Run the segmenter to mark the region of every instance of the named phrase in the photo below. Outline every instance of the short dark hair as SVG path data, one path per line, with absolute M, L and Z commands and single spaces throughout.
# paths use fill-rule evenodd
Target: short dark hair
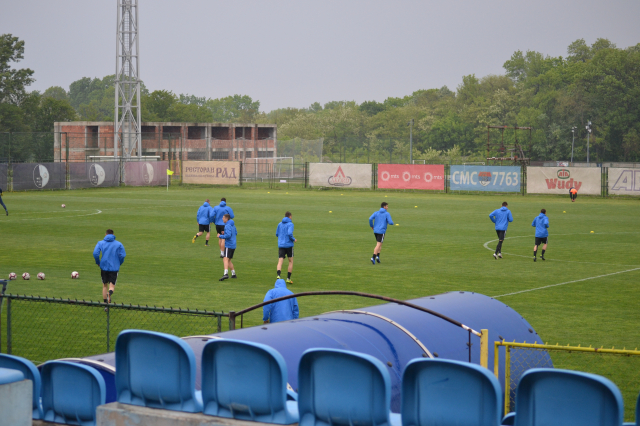
M 285 217 L 289 217 L 289 219 L 292 215 L 292 213 L 288 211 L 285 213 Z
M 226 198 L 222 197 L 224 198 L 221 198 L 221 202 L 222 201 L 226 202 Z
M 106 232 L 106 234 L 110 234 L 113 235 L 114 233 L 115 232 L 111 229 L 107 229 Z
M 231 216 L 230 218 L 230 214 L 225 214 L 222 216 L 228 220 L 230 220 Z
M 206 199 L 205 202 L 207 202 L 207 203 L 211 201 L 208 199 Z
M 507 206 L 508 204 L 506 201 L 502 203 L 502 206 Z
M 381 204 L 381 208 L 383 208 L 389 204 L 386 202 L 382 202 Z
M 546 209 L 542 208 L 544 209 L 541 209 L 541 213 L 546 214 Z

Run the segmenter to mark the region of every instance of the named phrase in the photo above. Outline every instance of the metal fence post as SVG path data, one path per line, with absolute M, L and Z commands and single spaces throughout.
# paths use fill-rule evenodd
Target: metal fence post
M 110 310 L 107 306 L 106 325 L 107 325 L 106 336 L 106 341 L 107 351 L 105 352 L 110 352 Z
M 218 315 L 217 318 L 217 332 L 221 332 L 222 330 L 221 331 L 222 326 L 221 325 L 222 315 Z
M 12 354 L 12 323 L 11 318 L 12 320 L 11 303 L 11 298 L 7 298 L 7 354 Z
M 230 311 L 229 314 L 229 330 L 235 330 L 235 318 L 236 314 L 235 311 Z
M 510 358 L 511 356 L 510 351 L 510 347 L 506 345 L 505 350 L 505 377 L 504 386 L 505 398 L 504 415 L 508 414 L 510 409 L 511 384 L 510 383 L 511 378 L 510 371 Z
M 482 335 L 480 339 L 480 365 L 483 367 L 488 368 L 488 350 L 489 340 L 488 342 L 489 336 L 488 329 L 482 329 L 481 331 Z

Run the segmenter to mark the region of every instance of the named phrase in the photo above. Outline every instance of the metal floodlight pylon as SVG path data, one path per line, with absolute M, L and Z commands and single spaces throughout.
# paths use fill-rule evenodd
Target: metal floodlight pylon
M 122 146 L 122 156 L 130 159 L 135 148 L 139 160 L 141 156 L 141 119 L 140 96 L 139 59 L 138 16 L 138 0 L 118 0 L 117 36 L 115 92 L 114 139 L 114 158 L 118 159 L 118 147 Z

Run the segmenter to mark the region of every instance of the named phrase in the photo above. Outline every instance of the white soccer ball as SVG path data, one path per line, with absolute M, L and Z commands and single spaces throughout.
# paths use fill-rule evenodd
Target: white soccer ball
M 18 277 L 17 276 L 15 272 L 11 272 L 9 275 L 9 280 L 14 280 Z
M 78 279 L 79 277 L 79 273 L 77 271 L 73 271 L 71 274 L 71 278 L 74 279 Z
M 67 206 L 64 204 L 62 204 L 61 207 L 64 208 Z
M 30 274 L 27 272 L 23 273 L 22 276 L 23 280 L 29 280 L 30 278 Z
M 41 272 L 37 274 L 37 279 L 40 280 L 44 280 L 45 278 L 45 274 L 42 272 Z

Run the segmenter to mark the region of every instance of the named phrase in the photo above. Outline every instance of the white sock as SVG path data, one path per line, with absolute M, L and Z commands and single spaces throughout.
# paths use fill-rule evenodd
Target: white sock
M 232 270 L 232 275 L 235 275 L 235 270 Z
M 224 271 L 224 275 L 228 275 L 228 269 L 225 269 Z

